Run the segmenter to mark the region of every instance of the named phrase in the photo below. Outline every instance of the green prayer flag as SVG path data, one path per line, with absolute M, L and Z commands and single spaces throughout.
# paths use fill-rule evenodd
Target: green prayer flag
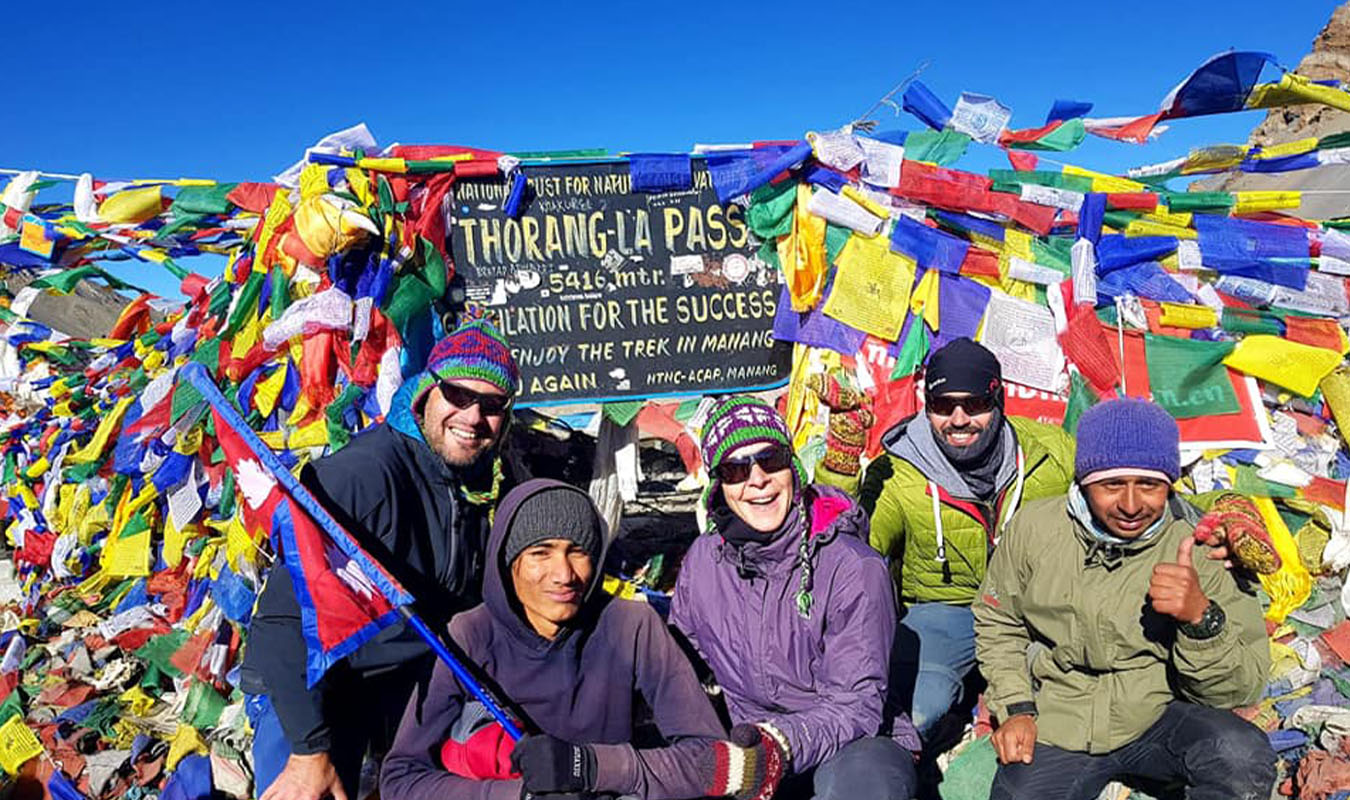
M 926 325 L 921 318 L 914 318 L 908 331 L 890 377 L 892 381 L 912 375 L 923 362 L 928 352 L 930 344 Z
M 1282 336 L 1284 332 L 1284 325 L 1281 319 L 1276 315 L 1256 310 L 1225 307 L 1221 316 L 1220 325 L 1223 330 L 1232 333 L 1255 334 L 1270 334 Z
M 1172 213 L 1191 212 L 1197 211 L 1210 212 L 1220 211 L 1225 212 L 1235 204 L 1235 195 L 1225 192 L 1173 192 L 1166 195 L 1168 208 Z
M 1234 490 L 1244 495 L 1274 498 L 1285 498 L 1297 496 L 1297 489 L 1265 480 L 1259 476 L 1257 468 L 1249 465 L 1238 465 L 1235 470 L 1236 476 L 1234 483 Z
M 619 401 L 606 403 L 601 407 L 605 418 L 618 425 L 625 426 L 632 422 L 645 404 L 644 400 L 635 400 L 633 401 Z
M 186 642 L 189 637 L 188 632 L 184 629 L 179 628 L 158 636 L 152 637 L 134 653 L 136 657 L 156 667 L 163 672 L 175 677 L 183 677 L 183 673 L 171 663 L 171 658 Z
M 935 131 L 923 130 L 909 133 L 904 141 L 905 158 L 910 160 L 930 162 L 943 166 L 949 165 L 959 160 L 969 146 L 971 139 L 968 135 L 952 130 Z
M 1089 408 L 1098 402 L 1098 397 L 1089 387 L 1085 378 L 1076 370 L 1071 370 L 1070 375 L 1070 381 L 1069 396 L 1064 421 L 1062 426 L 1070 435 L 1076 435 L 1077 426 L 1082 414 Z
M 751 196 L 751 202 L 746 211 L 746 222 L 751 231 L 762 241 L 770 241 L 791 232 L 792 212 L 795 206 L 797 181 L 783 181 L 777 184 L 768 184 L 755 190 Z
M 227 199 L 228 194 L 238 185 L 234 183 L 226 183 L 207 186 L 190 186 L 179 189 L 171 205 L 172 216 L 205 215 L 224 215 L 231 209 L 232 205 Z
M 827 222 L 825 241 L 827 258 L 827 264 L 833 265 L 837 257 L 853 234 L 853 230 Z
M 343 391 L 333 402 L 329 404 L 325 412 L 326 420 L 326 426 L 332 451 L 336 451 L 342 448 L 350 441 L 351 432 L 343 422 L 343 417 L 348 409 L 364 395 L 365 390 L 357 384 L 348 384 Z
M 232 311 L 226 325 L 219 335 L 220 339 L 231 339 L 245 324 L 251 318 L 260 315 L 261 311 L 258 306 L 264 281 L 267 279 L 267 274 L 255 271 L 250 273 L 248 278 L 240 289 Z
M 1013 143 L 1008 146 L 1014 149 L 1061 152 L 1074 149 L 1082 143 L 1086 136 L 1086 130 L 1085 125 L 1081 118 L 1074 118 L 1065 121 L 1047 134 L 1034 141 L 1022 143 Z
M 1145 334 L 1145 342 L 1150 384 L 1154 401 L 1178 419 L 1236 413 L 1241 408 L 1222 360 L 1235 348 L 1232 342 L 1211 342 Z

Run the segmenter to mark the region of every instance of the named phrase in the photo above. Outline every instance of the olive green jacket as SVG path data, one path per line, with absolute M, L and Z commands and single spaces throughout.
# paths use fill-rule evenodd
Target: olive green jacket
M 1011 425 L 1022 453 L 1020 498 L 1016 479 L 1000 489 L 993 505 L 952 495 L 947 487 L 935 485 L 910 462 L 890 452 L 883 452 L 866 469 L 858 495 L 861 503 L 871 517 L 870 544 L 888 559 L 899 599 L 905 603 L 939 602 L 970 605 L 984 576 L 989 553 L 999 535 L 999 520 L 1007 520 L 1014 508 L 1034 499 L 1066 493 L 1074 475 L 1074 442 L 1062 428 L 1011 415 L 1006 420 Z M 932 490 L 936 486 L 944 551 L 940 556 Z M 928 424 L 922 413 L 910 419 L 911 424 Z
M 1260 603 L 1241 577 L 1198 551 L 1192 559 L 1204 593 L 1226 613 L 1226 623 L 1215 637 L 1195 640 L 1179 630 L 1176 620 L 1153 611 L 1146 598 L 1155 564 L 1175 561 L 1180 540 L 1192 535 L 1199 511 L 1175 495 L 1169 501 L 1164 529 L 1148 540 L 1119 546 L 1103 545 L 1068 514 L 1066 498 L 1047 498 L 1027 505 L 1015 514 L 995 552 L 974 607 L 977 659 L 989 686 L 985 696 L 996 718 L 1006 719 L 1008 706 L 1033 701 L 1037 711 L 1037 741 L 1068 750 L 1104 754 L 1137 739 L 1161 717 L 1167 704 L 1177 699 L 1226 709 L 1256 702 L 1262 694 L 1271 660 Z

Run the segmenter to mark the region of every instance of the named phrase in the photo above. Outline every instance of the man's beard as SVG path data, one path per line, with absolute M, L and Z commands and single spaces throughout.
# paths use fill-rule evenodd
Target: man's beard
M 937 432 L 935 438 L 939 447 L 950 462 L 959 467 L 978 462 L 985 458 L 998 440 L 1004 419 L 1001 409 L 996 407 L 988 423 L 971 444 L 962 446 L 950 444 L 946 436 L 950 432 L 975 431 L 974 426 L 968 425 L 959 427 L 947 426 Z

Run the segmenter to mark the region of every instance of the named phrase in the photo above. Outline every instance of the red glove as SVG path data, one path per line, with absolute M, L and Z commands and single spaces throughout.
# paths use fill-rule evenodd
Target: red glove
M 1196 526 L 1194 534 L 1197 541 L 1215 548 L 1226 547 L 1229 558 L 1235 563 L 1258 574 L 1272 574 L 1280 568 L 1282 561 L 1265 526 L 1264 520 L 1255 505 L 1245 497 L 1234 494 L 1227 494 L 1217 500 Z
M 474 728 L 463 740 L 457 739 L 453 730 L 451 737 L 441 747 L 441 761 L 448 771 L 462 777 L 478 780 L 506 780 L 520 777 L 512 768 L 510 759 L 515 743 L 498 722 L 492 721 Z

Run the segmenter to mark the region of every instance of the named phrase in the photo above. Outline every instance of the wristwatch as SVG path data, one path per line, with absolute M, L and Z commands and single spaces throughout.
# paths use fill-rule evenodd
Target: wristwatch
M 1221 632 L 1226 622 L 1226 615 L 1218 603 L 1211 599 L 1200 620 L 1196 623 L 1184 623 L 1179 626 L 1179 630 L 1186 636 L 1192 639 L 1201 640 L 1212 638 Z

